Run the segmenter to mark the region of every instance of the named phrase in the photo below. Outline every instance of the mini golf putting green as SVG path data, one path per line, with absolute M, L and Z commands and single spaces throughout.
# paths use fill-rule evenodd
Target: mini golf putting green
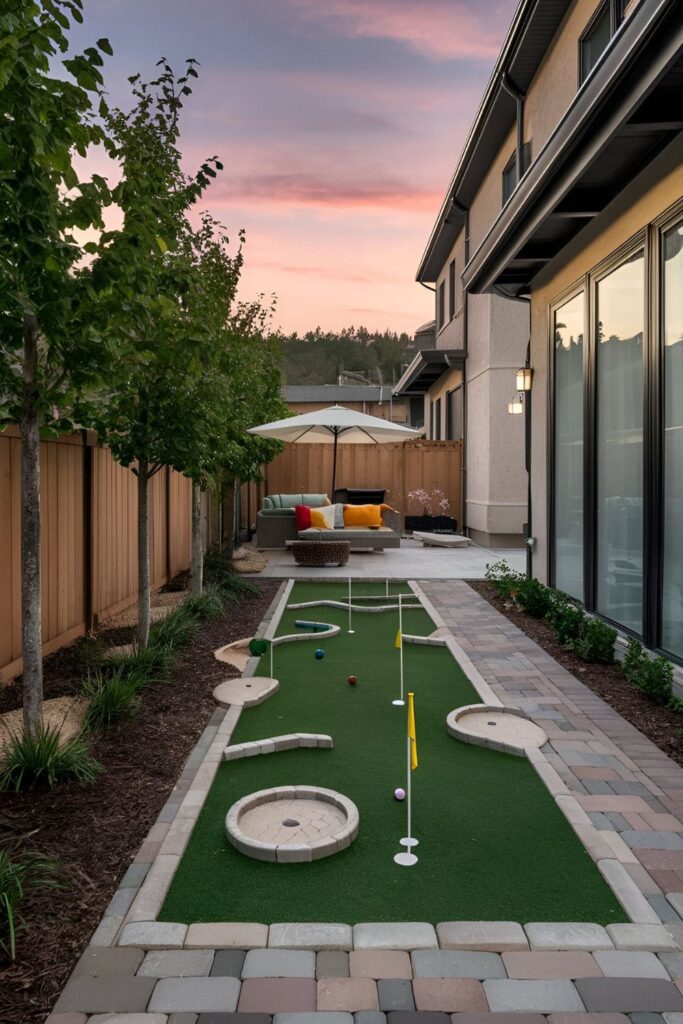
M 406 828 L 405 805 L 394 800 L 394 789 L 405 784 L 406 711 L 391 705 L 399 686 L 399 652 L 394 646 L 399 614 L 353 615 L 354 635 L 347 634 L 347 612 L 324 607 L 319 618 L 342 627 L 340 635 L 324 640 L 325 658 L 315 660 L 316 641 L 276 647 L 273 668 L 281 689 L 264 703 L 242 712 L 232 744 L 290 732 L 327 732 L 334 737 L 334 749 L 298 749 L 222 763 L 163 906 L 160 921 L 320 922 L 485 920 L 626 922 L 627 917 L 527 759 L 457 742 L 447 734 L 445 718 L 453 708 L 478 701 L 477 694 L 446 648 L 404 645 L 405 688 L 414 690 L 420 767 L 412 774 L 414 834 L 420 840 L 418 865 L 407 869 L 392 862 Z M 280 864 L 252 860 L 232 848 L 225 835 L 225 814 L 238 799 L 270 786 L 311 785 L 339 791 L 358 805 L 361 829 L 355 841 L 341 853 L 312 863 Z M 304 582 L 295 584 L 289 602 L 326 598 L 347 599 L 347 584 Z M 403 632 L 427 636 L 435 627 L 424 609 L 404 611 Z M 294 620 L 302 611 L 284 611 L 277 634 L 295 633 Z M 353 589 L 360 594 L 383 594 L 385 585 L 357 582 Z M 268 654 L 261 660 L 259 672 L 268 674 Z M 390 592 L 408 592 L 407 585 L 395 584 Z M 346 683 L 351 673 L 359 678 L 355 688 Z

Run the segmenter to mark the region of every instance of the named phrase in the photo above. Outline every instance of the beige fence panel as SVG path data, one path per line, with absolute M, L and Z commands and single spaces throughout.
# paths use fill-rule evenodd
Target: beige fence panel
M 41 442 L 42 584 L 43 653 L 49 653 L 70 642 L 104 618 L 134 603 L 137 596 L 137 491 L 135 474 L 115 462 L 108 449 L 94 445 L 94 437 L 77 435 Z M 21 673 L 20 510 L 21 449 L 17 428 L 9 428 L 0 435 L 0 684 Z M 190 566 L 191 483 L 178 473 L 164 469 L 154 476 L 150 486 L 151 574 L 153 588 L 163 585 L 174 574 Z

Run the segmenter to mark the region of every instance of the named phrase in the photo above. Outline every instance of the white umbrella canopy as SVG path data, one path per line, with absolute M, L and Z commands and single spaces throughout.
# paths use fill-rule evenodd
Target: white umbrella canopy
M 401 442 L 419 437 L 423 432 L 337 405 L 324 409 L 302 414 L 248 429 L 249 433 L 292 443 L 334 443 L 332 488 L 334 494 L 336 478 L 337 443 L 361 444 Z

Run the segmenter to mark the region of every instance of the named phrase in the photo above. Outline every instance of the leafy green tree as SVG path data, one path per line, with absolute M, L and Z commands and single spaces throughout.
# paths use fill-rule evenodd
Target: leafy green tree
M 192 427 L 192 412 L 182 398 L 201 374 L 206 332 L 188 336 L 184 304 L 193 291 L 193 272 L 184 247 L 188 213 L 222 165 L 215 157 L 204 162 L 194 176 L 188 176 L 181 169 L 179 118 L 185 98 L 191 93 L 190 79 L 198 77 L 194 60 L 188 60 L 185 73 L 177 78 L 168 63 L 162 58 L 157 79 L 145 84 L 137 74 L 130 79 L 135 103 L 130 113 L 114 109 L 107 120 L 122 178 L 111 194 L 123 213 L 122 229 L 104 233 L 93 248 L 96 258 L 92 272 L 97 294 L 92 316 L 106 325 L 121 354 L 106 407 L 98 422 L 100 433 L 107 441 L 115 458 L 136 473 L 138 496 L 138 644 L 147 647 L 150 619 L 149 513 L 149 482 L 163 466 L 182 465 Z
M 21 488 L 21 571 L 24 720 L 27 733 L 36 734 L 42 719 L 41 576 L 41 537 L 39 444 L 41 431 L 70 431 L 78 420 L 78 405 L 97 384 L 106 351 L 102 337 L 86 316 L 84 298 L 90 286 L 88 273 L 76 271 L 83 252 L 73 230 L 102 226 L 101 207 L 109 200 L 105 181 L 95 175 L 90 182 L 80 182 L 73 165 L 73 154 L 85 155 L 90 145 L 105 141 L 104 131 L 93 122 L 93 103 L 99 98 L 99 113 L 107 113 L 101 94 L 103 53 L 112 53 L 106 38 L 80 55 L 61 61 L 69 77 L 58 78 L 55 57 L 67 51 L 70 22 L 81 21 L 82 0 L 28 0 L 12 3 L 0 3 L 0 305 L 0 427 L 11 422 L 20 424 L 22 455 Z

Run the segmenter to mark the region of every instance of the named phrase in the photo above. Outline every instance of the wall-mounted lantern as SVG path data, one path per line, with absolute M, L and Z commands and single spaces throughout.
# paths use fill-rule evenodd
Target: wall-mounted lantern
M 523 395 L 521 392 L 514 396 L 512 400 L 508 405 L 508 413 L 515 415 L 522 414 L 524 410 Z
M 518 392 L 530 392 L 532 387 L 533 369 L 531 367 L 526 366 L 516 370 L 516 385 Z

